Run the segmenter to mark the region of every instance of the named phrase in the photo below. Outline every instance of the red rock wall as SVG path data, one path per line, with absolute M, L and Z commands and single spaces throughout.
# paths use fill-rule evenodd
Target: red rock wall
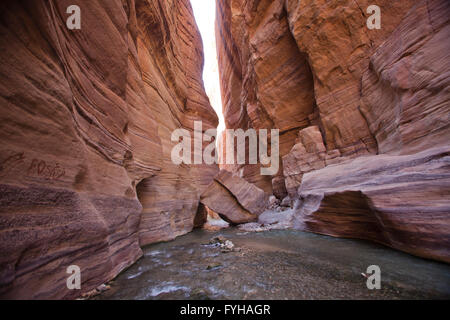
M 301 0 L 217 0 L 217 46 L 225 120 L 228 128 L 280 128 L 280 154 L 282 161 L 278 175 L 264 178 L 252 165 L 228 167 L 281 199 L 287 194 L 300 201 L 297 216 L 299 229 L 338 236 L 368 238 L 422 256 L 449 261 L 448 243 L 437 239 L 448 236 L 450 204 L 445 198 L 450 188 L 447 175 L 440 175 L 447 160 L 450 137 L 450 91 L 449 21 L 450 11 L 449 2 L 444 0 L 420 1 L 333 1 Z M 377 184 L 388 179 L 389 172 L 373 165 L 380 154 L 392 155 L 386 162 L 405 171 L 417 172 L 414 161 L 405 163 L 401 155 L 413 155 L 420 152 L 428 157 L 421 170 L 430 170 L 421 177 L 398 174 L 399 181 L 411 183 L 387 187 L 378 186 L 383 197 L 373 197 L 364 191 L 367 184 Z M 371 236 L 353 227 L 352 220 L 358 215 L 367 221 L 374 218 L 373 211 L 384 215 L 385 228 L 375 225 L 380 234 Z M 381 7 L 381 30 L 369 30 L 366 25 L 369 15 L 365 11 L 372 3 Z M 345 165 L 354 158 L 368 159 L 365 176 Z M 329 190 L 325 187 L 335 183 L 330 177 L 330 170 L 342 186 L 352 185 L 350 197 L 338 185 Z M 313 210 L 307 210 L 308 204 L 302 200 L 311 198 L 309 187 L 319 199 Z M 431 175 L 436 178 L 434 185 L 424 188 Z M 422 199 L 428 208 L 420 205 L 411 198 Z M 419 230 L 414 241 L 410 240 L 414 230 Z M 356 211 L 356 215 L 345 215 L 348 210 Z M 352 177 L 359 177 L 356 188 Z M 430 236 L 433 227 L 437 236 Z M 409 214 L 413 222 L 406 223 Z M 436 146 L 437 151 L 426 151 Z M 424 229 L 420 225 L 431 226 Z
M 362 74 L 368 69 L 370 56 L 394 29 L 415 1 L 377 1 L 378 5 L 383 9 L 383 26 L 381 30 L 368 30 L 366 26 L 368 16 L 365 11 L 372 1 L 329 1 L 241 0 L 227 1 L 217 0 L 217 42 L 224 114 L 227 128 L 280 128 L 280 157 L 287 155 L 294 145 L 299 130 L 312 125 L 319 125 L 328 152 L 333 156 L 336 152 L 345 157 L 377 153 L 377 143 L 359 107 Z M 259 176 L 259 170 L 247 165 L 243 176 L 268 192 L 272 191 L 280 197 L 286 195 L 277 179 Z M 283 167 L 278 174 L 283 176 Z
M 313 121 L 315 109 L 313 77 L 305 55 L 299 51 L 295 40 L 290 32 L 283 1 L 218 1 L 217 12 L 217 40 L 224 116 L 227 128 L 234 129 L 243 128 L 265 129 L 276 128 L 280 129 L 280 141 L 281 155 L 287 154 L 292 147 L 294 138 L 299 128 L 306 127 Z M 261 176 L 258 165 L 243 167 L 243 176 L 267 192 L 272 193 L 272 177 Z M 279 193 L 283 194 L 283 190 L 278 190 Z
M 371 57 L 369 69 L 363 74 L 361 88 L 361 110 L 368 122 L 370 131 L 377 141 L 379 153 L 402 154 L 410 154 L 432 147 L 448 145 L 450 136 L 450 43 L 449 39 L 450 33 L 450 3 L 446 1 L 421 1 L 411 10 L 398 27 L 381 46 L 379 46 Z
M 193 120 L 203 120 L 203 129 L 217 127 L 218 120 L 210 106 L 201 82 L 202 46 L 188 0 L 105 0 L 99 1 L 75 0 L 25 1 L 1 1 L 0 8 L 0 240 L 0 296 L 8 298 L 72 298 L 109 280 L 140 257 L 141 245 L 169 239 L 192 230 L 200 194 L 218 171 L 217 166 L 176 166 L 171 163 L 170 154 L 173 144 L 170 140 L 173 129 L 182 127 L 193 131 Z M 82 291 L 69 291 L 66 286 L 66 267 L 77 264 L 81 269 Z M 76 4 L 81 8 L 81 30 L 69 30 L 66 26 L 66 7 Z

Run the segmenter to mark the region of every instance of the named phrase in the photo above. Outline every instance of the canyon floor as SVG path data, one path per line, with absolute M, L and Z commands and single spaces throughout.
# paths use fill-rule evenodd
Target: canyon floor
M 278 300 L 289 299 L 450 299 L 450 265 L 419 258 L 376 244 L 358 240 L 342 239 L 291 230 L 275 230 L 257 233 L 243 232 L 235 227 L 215 233 L 203 230 L 198 230 L 169 242 L 158 243 L 144 248 L 144 256 L 135 264 L 123 272 L 109 284 L 110 289 L 92 299 L 98 300 L 123 299 L 155 300 L 176 299 L 274 299 Z M 368 290 L 363 274 L 369 265 L 378 265 L 381 270 L 381 290 Z M 235 247 L 232 251 L 210 243 L 216 236 L 232 241 Z

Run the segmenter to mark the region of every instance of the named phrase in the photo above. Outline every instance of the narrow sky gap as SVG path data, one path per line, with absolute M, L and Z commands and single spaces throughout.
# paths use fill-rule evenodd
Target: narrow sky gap
M 219 118 L 219 124 L 218 131 L 219 133 L 225 129 L 224 118 L 223 118 L 218 66 L 215 33 L 215 0 L 190 0 L 194 13 L 195 18 L 202 37 L 204 49 L 205 62 L 204 66 L 203 77 L 206 92 L 210 100 L 212 106 L 216 112 Z

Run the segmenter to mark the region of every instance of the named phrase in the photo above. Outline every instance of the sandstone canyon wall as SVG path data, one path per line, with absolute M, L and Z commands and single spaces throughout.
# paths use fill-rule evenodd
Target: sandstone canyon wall
M 450 174 L 449 170 L 450 112 L 450 3 L 445 0 L 414 1 L 318 0 L 217 0 L 217 14 L 216 31 L 224 115 L 227 128 L 280 129 L 281 170 L 275 176 L 261 176 L 257 165 L 227 165 L 226 169 L 234 172 L 280 199 L 288 195 L 296 201 L 293 228 L 335 236 L 369 239 L 421 256 L 450 262 Z M 381 8 L 381 29 L 370 30 L 366 25 L 369 15 L 365 10 L 374 3 Z
M 141 256 L 141 245 L 171 239 L 192 230 L 201 194 L 218 171 L 218 166 L 175 166 L 170 159 L 172 131 L 178 127 L 193 131 L 193 120 L 203 120 L 203 130 L 217 127 L 218 120 L 205 94 L 201 78 L 203 58 L 201 41 L 188 0 L 52 0 L 46 1 L 23 0 L 19 1 L 2 1 L 0 5 L 0 223 L 0 296 L 6 298 L 73 298 L 111 279 Z M 77 264 L 81 269 L 82 290 L 68 290 L 66 286 L 66 268 Z M 81 10 L 81 30 L 70 30 L 66 27 L 67 7 L 77 4 Z

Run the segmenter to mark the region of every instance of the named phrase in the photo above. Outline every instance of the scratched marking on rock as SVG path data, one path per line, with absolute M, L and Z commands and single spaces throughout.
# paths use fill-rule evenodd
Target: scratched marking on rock
M 30 163 L 27 167 L 26 157 L 24 152 L 20 152 L 18 153 L 14 153 L 8 157 L 4 160 L 0 162 L 0 177 L 4 177 L 10 173 L 15 169 L 21 166 L 24 170 L 26 168 L 26 175 L 30 177 L 36 176 L 41 177 L 46 179 L 55 180 L 62 178 L 66 173 L 64 168 L 59 165 L 59 163 L 52 164 L 40 159 L 33 158 Z
M 4 160 L 0 163 L 0 177 L 4 176 L 10 172 L 15 168 L 20 165 L 24 163 L 25 157 L 23 152 L 21 153 L 16 153 L 10 156 Z
M 29 176 L 36 175 L 40 177 L 43 177 L 47 179 L 54 180 L 58 179 L 64 176 L 65 175 L 65 171 L 57 162 L 55 165 L 47 164 L 47 162 L 43 160 L 35 159 L 33 159 L 31 164 L 27 171 L 27 175 Z

